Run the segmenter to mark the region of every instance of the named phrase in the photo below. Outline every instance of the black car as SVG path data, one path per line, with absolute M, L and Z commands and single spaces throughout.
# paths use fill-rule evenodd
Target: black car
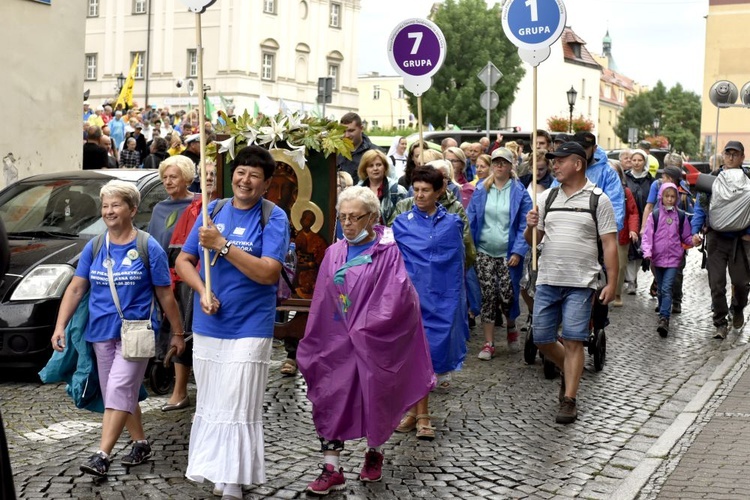
M 141 194 L 141 202 L 134 223 L 141 230 L 148 226 L 154 205 L 168 197 L 156 170 L 137 169 L 109 170 L 74 171 L 33 176 L 16 182 L 0 191 L 0 214 L 7 229 L 11 252 L 10 269 L 0 287 L 0 367 L 39 368 L 47 362 L 52 352 L 50 342 L 62 296 L 73 275 L 82 250 L 88 241 L 106 230 L 101 214 L 99 193 L 102 186 L 114 178 L 135 183 Z

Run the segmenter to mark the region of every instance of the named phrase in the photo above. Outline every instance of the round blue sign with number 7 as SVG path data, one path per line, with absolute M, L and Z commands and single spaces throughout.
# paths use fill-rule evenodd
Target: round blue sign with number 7
M 505 34 L 512 43 L 520 48 L 528 50 L 537 50 L 549 47 L 559 38 L 565 26 L 566 20 L 566 11 L 562 0 L 509 0 L 503 8 L 502 23 Z

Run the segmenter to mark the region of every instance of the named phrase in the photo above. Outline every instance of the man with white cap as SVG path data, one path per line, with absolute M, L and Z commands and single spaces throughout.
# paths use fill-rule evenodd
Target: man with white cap
M 719 230 L 715 228 L 716 224 L 709 216 L 709 212 L 715 210 L 709 194 L 700 193 L 696 200 L 691 226 L 693 237 L 693 245 L 698 247 L 702 242 L 704 232 L 706 240 L 708 278 L 711 295 L 713 323 L 716 328 L 714 339 L 725 339 L 728 331 L 728 317 L 729 309 L 726 298 L 726 274 L 728 270 L 732 285 L 732 326 L 739 331 L 744 325 L 744 309 L 748 302 L 748 297 L 750 278 L 750 227 L 735 231 Z M 723 166 L 718 176 L 723 176 L 734 169 L 741 169 L 745 157 L 743 144 L 738 141 L 728 141 L 723 152 Z M 739 175 L 739 180 L 749 182 L 745 177 Z M 736 190 L 743 196 L 748 191 Z M 745 203 L 750 203 L 750 198 Z
M 185 140 L 185 150 L 180 154 L 191 159 L 195 166 L 195 174 L 193 182 L 189 187 L 189 190 L 195 193 L 201 193 L 200 180 L 200 172 L 199 167 L 201 155 L 200 146 L 200 133 L 196 134 L 188 135 Z

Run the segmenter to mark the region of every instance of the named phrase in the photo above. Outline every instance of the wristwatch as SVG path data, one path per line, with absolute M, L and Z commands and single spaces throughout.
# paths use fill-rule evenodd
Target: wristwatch
M 223 256 L 222 257 L 227 255 L 231 246 L 232 246 L 232 242 L 228 240 L 226 242 L 219 252 L 219 256 Z

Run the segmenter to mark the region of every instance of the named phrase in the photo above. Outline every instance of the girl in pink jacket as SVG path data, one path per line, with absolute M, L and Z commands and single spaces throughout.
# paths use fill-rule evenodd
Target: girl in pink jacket
M 650 259 L 652 268 L 658 284 L 658 305 L 659 316 L 657 331 L 662 338 L 667 337 L 669 329 L 669 322 L 672 305 L 672 289 L 685 249 L 692 246 L 691 229 L 687 214 L 676 206 L 678 195 L 678 190 L 676 184 L 665 182 L 660 188 L 656 206 L 652 214 L 648 218 L 642 238 L 642 250 L 644 259 Z

